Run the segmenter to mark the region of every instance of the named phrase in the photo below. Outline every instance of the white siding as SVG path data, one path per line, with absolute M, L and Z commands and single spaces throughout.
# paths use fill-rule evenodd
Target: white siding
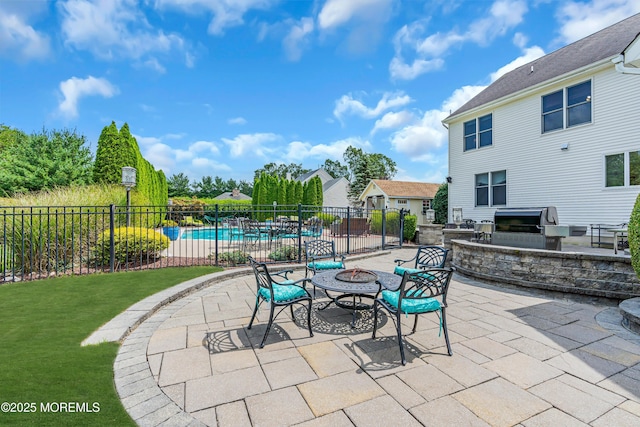
M 492 219 L 496 207 L 475 207 L 475 174 L 503 170 L 507 170 L 507 207 L 531 207 L 556 206 L 561 224 L 586 225 L 593 223 L 613 223 L 628 222 L 633 205 L 640 191 L 640 187 L 604 188 L 604 155 L 640 150 L 640 76 L 618 74 L 612 66 L 596 74 L 569 79 L 520 100 L 503 104 L 492 110 L 476 112 L 449 124 L 449 173 L 453 180 L 449 187 L 449 207 L 462 206 L 464 217 L 477 220 Z M 547 133 L 541 134 L 541 96 L 589 79 L 592 78 L 592 123 Z M 493 146 L 463 152 L 463 122 L 489 113 L 493 113 Z M 561 145 L 569 143 L 569 150 L 561 150 Z

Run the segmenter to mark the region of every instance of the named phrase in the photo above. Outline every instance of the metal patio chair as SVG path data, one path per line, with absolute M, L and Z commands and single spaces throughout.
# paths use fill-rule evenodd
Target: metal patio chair
M 293 309 L 293 305 L 298 304 L 304 305 L 308 301 L 307 325 L 311 338 L 313 334 L 311 327 L 311 314 L 312 298 L 305 286 L 310 279 L 305 278 L 295 281 L 289 280 L 286 276 L 294 270 L 285 270 L 273 273 L 270 273 L 265 263 L 258 263 L 254 258 L 249 256 L 249 260 L 254 272 L 257 286 L 256 303 L 248 329 L 251 329 L 261 303 L 266 302 L 269 306 L 269 318 L 265 333 L 260 345 L 260 349 L 264 347 L 268 335 L 274 320 L 286 307 L 290 308 L 292 320 L 295 322 Z M 274 313 L 277 306 L 280 310 L 276 313 Z
M 345 256 L 336 254 L 335 241 L 321 240 L 316 239 L 304 242 L 306 259 L 305 270 L 305 277 L 308 277 L 310 271 L 315 275 L 317 271 L 320 271 L 345 268 Z M 315 285 L 314 287 L 314 297 L 315 295 Z
M 413 334 L 416 330 L 419 314 L 435 312 L 438 316 L 440 321 L 439 337 L 443 329 L 449 356 L 453 355 L 449 339 L 446 321 L 446 296 L 454 268 L 429 268 L 413 273 L 405 272 L 398 291 L 382 290 L 383 286 L 379 283 L 381 291 L 374 303 L 374 324 L 372 338 L 376 337 L 378 321 L 378 312 L 381 308 L 387 311 L 394 322 L 396 329 L 398 342 L 400 350 L 402 365 L 406 365 L 406 361 L 402 333 L 402 316 L 414 315 Z
M 394 260 L 396 266 L 393 272 L 399 275 L 403 275 L 406 270 L 411 273 L 420 271 L 426 268 L 437 267 L 444 267 L 449 250 L 439 246 L 426 246 L 419 246 L 415 256 L 408 260 L 404 260 L 398 259 Z M 413 260 L 413 265 L 410 264 Z

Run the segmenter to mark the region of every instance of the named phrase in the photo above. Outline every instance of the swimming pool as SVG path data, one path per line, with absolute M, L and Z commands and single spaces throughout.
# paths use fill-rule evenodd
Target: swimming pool
M 243 236 L 243 232 L 240 228 L 234 227 L 229 228 L 225 227 L 218 228 L 217 233 L 215 228 L 204 227 L 200 228 L 188 229 L 183 232 L 181 239 L 204 240 L 211 240 L 228 241 L 241 240 Z M 268 240 L 269 236 L 267 233 L 260 235 L 260 240 Z

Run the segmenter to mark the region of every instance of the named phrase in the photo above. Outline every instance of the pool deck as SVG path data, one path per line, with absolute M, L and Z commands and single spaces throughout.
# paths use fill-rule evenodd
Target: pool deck
M 370 312 L 362 312 L 355 329 L 350 328 L 351 313 L 339 308 L 316 311 L 328 299 L 319 294 L 314 302 L 312 326 L 315 337 L 310 337 L 301 320 L 305 310 L 298 306 L 293 321 L 286 310 L 277 318 L 264 348 L 259 348 L 266 322 L 266 310 L 262 310 L 252 330 L 247 329 L 255 299 L 255 279 L 247 268 L 237 268 L 196 279 L 143 300 L 87 341 L 123 340 L 114 365 L 115 386 L 127 411 L 138 425 L 280 426 L 451 425 L 534 426 L 551 425 L 640 426 L 640 336 L 623 329 L 619 312 L 615 306 L 580 302 L 500 288 L 454 275 L 449 292 L 447 317 L 454 355 L 447 356 L 443 337 L 439 337 L 437 316 L 423 314 L 416 333 L 406 337 L 408 364 L 402 367 L 393 322 L 383 315 L 377 339 L 371 339 L 372 321 Z M 396 258 L 409 258 L 415 254 L 415 247 L 351 257 L 350 266 L 382 270 L 392 269 Z M 296 264 L 294 277 L 303 277 L 302 266 Z M 135 317 L 139 325 L 126 329 Z

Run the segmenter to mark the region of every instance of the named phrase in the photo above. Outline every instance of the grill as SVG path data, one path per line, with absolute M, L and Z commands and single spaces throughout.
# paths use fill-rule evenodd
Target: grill
M 492 243 L 498 245 L 538 249 L 561 250 L 561 238 L 569 235 L 569 227 L 558 224 L 557 209 L 553 206 L 539 208 L 511 208 L 497 209 L 494 215 L 495 231 L 492 237 Z

